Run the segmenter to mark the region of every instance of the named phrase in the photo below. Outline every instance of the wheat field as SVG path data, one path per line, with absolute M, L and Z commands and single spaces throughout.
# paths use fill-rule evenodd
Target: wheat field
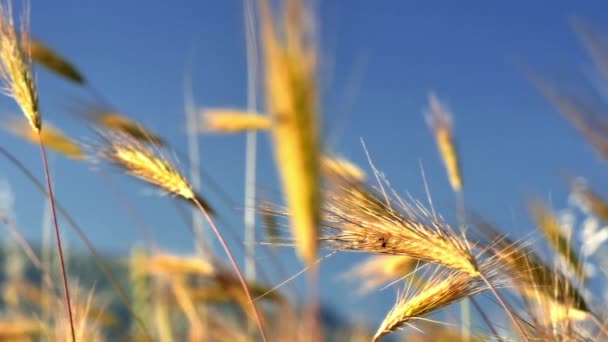
M 608 193 L 603 180 L 608 149 L 608 32 L 602 28 L 602 6 L 581 5 L 582 17 L 560 3 L 549 9 L 532 4 L 516 23 L 514 9 L 485 7 L 481 10 L 445 4 L 349 4 L 299 0 L 234 0 L 212 5 L 185 1 L 160 5 L 111 3 L 91 5 L 0 0 L 0 77 L 2 81 L 0 163 L 0 219 L 4 232 L 0 249 L 0 341 L 608 341 Z

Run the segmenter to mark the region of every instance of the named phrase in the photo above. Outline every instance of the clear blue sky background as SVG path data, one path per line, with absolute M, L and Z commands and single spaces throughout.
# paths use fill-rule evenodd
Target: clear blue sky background
M 418 162 L 423 162 L 437 208 L 449 218 L 454 209 L 453 198 L 432 137 L 422 114 L 429 90 L 435 90 L 454 112 L 455 128 L 463 163 L 467 205 L 519 236 L 533 232 L 524 207 L 527 194 L 551 195 L 557 208 L 566 206 L 568 176 L 584 175 L 600 190 L 606 190 L 605 166 L 569 124 L 526 81 L 521 68 L 522 63 L 553 78 L 585 80 L 594 70 L 568 21 L 575 14 L 596 25 L 607 22 L 608 4 L 602 1 L 465 1 L 321 1 L 323 113 L 326 119 L 326 147 L 364 166 L 368 166 L 359 139 L 364 138 L 376 166 L 384 171 L 397 191 L 425 199 Z M 186 151 L 185 122 L 183 101 L 185 73 L 191 73 L 198 106 L 246 106 L 246 71 L 242 3 L 238 1 L 99 1 L 57 0 L 32 3 L 31 24 L 33 34 L 71 59 L 86 75 L 90 81 L 115 107 L 163 135 L 181 151 Z M 52 159 L 52 171 L 58 197 L 86 229 L 88 236 L 104 251 L 123 254 L 142 237 L 88 166 L 55 155 Z M 150 195 L 145 186 L 115 172 L 110 176 L 142 214 L 158 240 L 170 251 L 187 252 L 193 249 L 191 236 L 168 199 Z M 394 301 L 394 288 L 363 298 L 344 296 L 353 286 L 337 279 L 360 256 L 342 255 L 328 259 L 322 266 L 322 299 L 345 317 L 365 319 L 376 324 Z M 238 202 L 238 213 L 242 210 L 245 136 L 200 136 L 202 164 Z M 41 94 L 42 116 L 73 136 L 87 140 L 88 132 L 66 115 L 68 107 L 76 101 L 89 98 L 88 93 L 38 69 L 37 77 Z M 8 179 L 16 193 L 16 208 L 19 226 L 27 237 L 39 241 L 43 206 L 42 196 L 9 164 L 0 159 L 0 177 Z M 278 192 L 269 139 L 264 135 L 259 141 L 259 188 L 268 193 Z M 35 174 L 42 176 L 38 148 L 2 133 L 0 143 L 18 155 Z M 290 250 L 278 250 L 291 274 L 300 268 Z M 17 109 L 10 100 L 0 99 L 2 114 L 17 114 Z M 225 207 L 221 211 L 233 217 L 232 226 L 241 230 L 240 220 Z M 269 265 L 267 254 L 260 253 L 259 265 Z M 81 246 L 70 233 L 71 245 Z M 193 55 L 193 69 L 186 67 Z

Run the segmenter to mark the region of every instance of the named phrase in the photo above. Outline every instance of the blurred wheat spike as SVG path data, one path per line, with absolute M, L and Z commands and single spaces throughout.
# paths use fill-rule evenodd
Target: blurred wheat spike
M 419 262 L 415 259 L 405 255 L 374 255 L 353 267 L 345 276 L 349 278 L 356 278 L 361 281 L 360 292 L 365 293 L 380 286 L 389 282 L 399 280 L 409 276 L 413 276 Z
M 353 185 L 366 183 L 367 175 L 360 167 L 346 159 L 327 155 L 323 155 L 321 161 L 321 168 L 323 172 L 330 180 L 340 184 L 348 183 Z
M 108 129 L 128 135 L 134 139 L 139 141 L 161 146 L 165 145 L 165 144 L 162 138 L 152 132 L 123 114 L 110 111 L 101 111 L 92 116 L 93 122 Z
M 317 59 L 310 13 L 301 0 L 289 0 L 285 2 L 282 19 L 273 18 L 268 0 L 263 0 L 259 3 L 261 26 L 261 39 L 263 47 L 266 97 L 266 104 L 272 123 L 276 164 L 279 169 L 286 198 L 286 202 L 292 214 L 292 228 L 297 242 L 296 246 L 301 258 L 310 265 L 316 260 L 318 245 L 317 239 L 321 200 L 320 191 L 320 147 L 316 69 Z
M 515 290 L 534 304 L 545 306 L 550 304 L 554 311 L 548 312 L 557 317 L 557 309 L 560 304 L 572 315 L 576 312 L 576 316 L 584 315 L 589 318 L 592 313 L 582 295 L 571 281 L 558 270 L 550 267 L 531 249 L 523 243 L 517 243 L 510 240 L 505 235 L 501 234 L 490 224 L 478 218 L 471 221 L 477 228 L 490 242 L 491 249 L 502 265 L 504 271 L 514 283 Z
M 0 75 L 4 83 L 3 92 L 14 99 L 20 107 L 23 113 L 28 120 L 33 129 L 37 132 L 41 130 L 41 120 L 38 108 L 38 96 L 34 79 L 31 56 L 29 49 L 29 37 L 27 33 L 28 23 L 28 16 L 23 16 L 21 33 L 17 32 L 13 19 L 12 8 L 10 2 L 6 3 L 0 2 Z
M 230 109 L 206 109 L 203 113 L 203 125 L 202 130 L 217 133 L 239 133 L 247 131 L 263 131 L 271 129 L 271 121 L 267 115 L 263 115 L 258 113 L 246 112 Z
M 66 58 L 52 49 L 43 42 L 30 37 L 27 48 L 30 50 L 33 61 L 62 77 L 75 83 L 83 85 L 87 82 L 81 72 Z
M 83 159 L 85 155 L 79 144 L 72 140 L 60 131 L 47 123 L 46 122 L 44 129 L 40 131 L 40 137 L 45 147 L 49 148 L 66 156 L 75 159 Z M 29 125 L 23 120 L 14 119 L 3 124 L 3 128 L 7 130 L 10 133 L 20 137 L 34 144 L 38 144 L 39 137 L 37 132 L 33 131 Z
M 429 123 L 435 135 L 440 154 L 445 166 L 451 186 L 456 193 L 462 190 L 463 183 L 459 158 L 454 139 L 452 129 L 452 120 L 450 112 L 446 108 L 440 101 L 434 93 L 429 94 L 429 109 L 426 114 Z

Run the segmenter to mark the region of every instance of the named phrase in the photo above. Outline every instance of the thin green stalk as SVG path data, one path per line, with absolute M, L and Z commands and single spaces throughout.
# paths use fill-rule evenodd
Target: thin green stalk
M 245 293 L 252 307 L 256 322 L 264 342 L 268 341 L 262 322 L 261 317 L 254 302 L 250 292 L 240 269 L 236 261 L 224 239 L 221 233 L 205 209 L 200 202 L 200 201 L 195 198 L 192 198 L 192 202 L 198 207 L 203 214 L 205 218 L 214 232 L 228 257 L 242 286 Z
M 76 342 L 76 338 L 72 310 L 67 276 L 64 259 L 59 228 L 52 189 L 50 173 L 47 160 L 46 152 L 40 131 L 38 131 L 39 145 L 42 157 L 48 193 L 55 232 L 60 264 L 61 268 L 64 292 L 66 305 L 69 318 L 72 341 Z

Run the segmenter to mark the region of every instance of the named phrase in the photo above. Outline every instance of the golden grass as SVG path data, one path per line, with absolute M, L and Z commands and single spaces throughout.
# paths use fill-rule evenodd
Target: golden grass
M 39 134 L 45 147 L 60 153 L 70 158 L 79 160 L 83 159 L 85 155 L 79 144 L 75 142 L 59 130 L 48 124 L 45 124 L 44 129 L 40 131 L 40 133 L 33 131 L 27 123 L 21 120 L 11 120 L 2 125 L 4 129 L 10 133 L 22 138 L 33 144 L 39 144 Z
M 91 114 L 91 120 L 96 124 L 109 130 L 117 132 L 129 136 L 135 140 L 160 146 L 164 145 L 163 139 L 149 130 L 145 128 L 140 124 L 134 121 L 123 114 L 111 111 L 98 111 Z
M 169 193 L 177 195 L 189 200 L 195 199 L 196 195 L 187 181 L 168 160 L 162 157 L 158 151 L 126 134 L 123 133 L 100 131 L 100 135 L 103 139 L 104 145 L 97 148 L 97 153 L 111 163 L 120 167 L 133 176 L 158 187 Z
M 463 185 L 462 174 L 458 155 L 452 131 L 452 119 L 450 113 L 433 93 L 429 97 L 429 109 L 427 113 L 427 118 L 435 135 L 438 148 L 448 174 L 448 178 L 453 190 L 460 193 Z
M 556 303 L 560 303 L 574 312 L 575 310 L 590 313 L 591 311 L 587 305 L 585 300 L 573 283 L 558 270 L 550 267 L 531 249 L 523 243 L 515 243 L 486 223 L 478 220 L 476 226 L 491 242 L 492 252 L 501 263 L 504 271 L 512 282 L 516 291 L 533 302 L 544 305 L 551 303 L 552 307 L 557 307 Z
M 366 293 L 384 284 L 410 276 L 411 278 L 419 263 L 417 260 L 405 255 L 374 255 L 355 266 L 345 275 L 349 278 L 355 278 L 361 282 L 361 286 L 360 291 Z
M 573 245 L 571 243 L 569 237 L 565 235 L 556 216 L 541 202 L 536 200 L 531 203 L 530 208 L 533 217 L 539 230 L 544 234 L 545 239 L 558 254 L 563 258 L 574 273 L 580 279 L 584 281 L 587 277 L 582 265 Z
M 289 216 L 294 244 L 301 259 L 309 265 L 316 265 L 318 245 L 338 251 L 355 251 L 370 254 L 371 258 L 351 271 L 367 289 L 404 278 L 409 283 L 378 329 L 372 340 L 378 340 L 402 327 L 424 320 L 426 316 L 465 298 L 470 298 L 490 288 L 513 319 L 509 309 L 494 288 L 509 282 L 520 296 L 528 311 L 512 321 L 527 323 L 525 339 L 532 336 L 540 340 L 598 340 L 578 326 L 582 321 L 599 317 L 590 308 L 581 292 L 583 286 L 574 283 L 558 270 L 550 266 L 524 243 L 515 243 L 491 229 L 480 229 L 486 236 L 479 241 L 469 240 L 464 232 L 455 232 L 443 218 L 431 213 L 415 200 L 404 200 L 393 192 L 376 191 L 365 184 L 368 177 L 362 169 L 345 159 L 324 154 L 321 140 L 317 50 L 312 19 L 304 0 L 285 0 L 278 15 L 271 10 L 270 1 L 261 0 L 259 10 L 267 114 L 227 109 L 206 110 L 203 130 L 221 133 L 267 130 L 272 134 L 274 154 L 286 203 L 284 213 L 263 202 L 259 208 L 272 245 L 280 243 L 278 215 Z M 130 263 L 134 307 L 154 325 L 156 340 L 248 341 L 266 337 L 250 292 L 264 301 L 264 322 L 273 326 L 276 340 L 311 339 L 320 332 L 309 329 L 281 293 L 260 283 L 242 279 L 238 266 L 213 221 L 207 217 L 237 272 L 228 272 L 213 255 L 206 259 L 162 253 L 135 255 Z M 37 142 L 72 158 L 83 159 L 84 153 L 79 145 L 51 126 L 42 127 L 32 66 L 33 61 L 78 84 L 86 83 L 81 73 L 64 57 L 28 35 L 26 21 L 21 30 L 15 29 L 10 4 L 0 6 L 0 75 L 4 80 L 4 91 L 16 100 L 29 123 L 11 123 L 5 126 L 8 131 L 31 142 Z M 124 115 L 110 110 L 93 109 L 89 118 L 100 134 L 102 143 L 93 149 L 98 155 L 131 175 L 199 206 L 204 215 L 214 212 L 193 189 L 187 179 L 162 153 L 167 147 L 163 139 Z M 60 299 L 32 284 L 15 282 L 6 287 L 7 311 L 20 318 L 23 307 L 36 306 L 30 318 L 0 320 L 0 340 L 29 340 L 34 339 L 69 340 L 67 314 L 56 311 Z M 582 132 L 603 158 L 608 158 L 608 122 L 595 107 L 549 84 L 537 81 L 539 88 Z M 461 193 L 463 186 L 461 163 L 455 142 L 450 113 L 434 94 L 430 94 L 427 114 L 452 190 Z M 539 201 L 531 205 L 532 216 L 557 255 L 563 256 L 582 281 L 586 277 L 573 245 L 562 232 L 554 214 Z M 74 310 L 78 340 L 103 341 L 102 326 L 118 323 L 109 312 L 95 304 L 97 292 L 92 291 L 75 301 Z M 577 30 L 601 73 L 607 78 L 608 54 L 595 35 L 577 25 Z M 596 193 L 585 187 L 577 187 L 574 192 L 584 205 L 603 220 L 608 221 L 608 204 Z M 443 329 L 444 336 L 432 330 L 425 338 L 452 341 L 459 337 L 450 329 Z M 435 271 L 428 277 L 416 274 L 418 263 L 435 264 Z M 261 335 L 243 329 L 248 317 L 257 320 Z M 58 313 L 46 321 L 34 318 L 44 312 Z M 212 309 L 219 303 L 237 304 L 217 312 Z
M 355 185 L 365 183 L 367 179 L 367 174 L 358 166 L 348 160 L 343 158 L 324 155 L 321 160 L 321 168 L 324 174 L 328 176 L 332 180 L 341 183 L 346 182 Z
M 29 49 L 33 61 L 43 66 L 49 70 L 69 80 L 78 84 L 85 84 L 86 80 L 82 74 L 69 60 L 52 49 L 41 41 L 34 39 L 30 37 L 27 42 L 26 49 Z
M 215 268 L 212 264 L 206 261 L 199 256 L 186 257 L 165 253 L 158 253 L 137 262 L 136 269 L 140 272 L 144 272 L 159 275 L 175 276 L 192 274 L 193 275 L 199 275 L 210 276 L 214 274 Z
M 376 193 L 358 188 L 344 186 L 336 190 L 327 190 L 323 214 L 323 225 L 326 229 L 322 239 L 329 248 L 335 249 L 394 255 L 402 255 L 459 270 L 473 276 L 479 275 L 476 261 L 470 250 L 469 243 L 461 235 L 457 235 L 447 224 L 427 211 L 420 203 L 409 204 L 400 198 L 382 200 Z
M 216 133 L 239 133 L 249 131 L 265 131 L 270 129 L 272 123 L 268 115 L 263 115 L 258 113 L 254 113 L 230 109 L 206 109 L 203 113 L 203 125 L 202 130 L 204 131 Z
M 301 258 L 308 264 L 312 264 L 316 259 L 318 244 L 317 240 L 321 201 L 320 188 L 320 156 L 319 117 L 316 77 L 316 52 L 309 14 L 301 1 L 293 0 L 286 1 L 282 19 L 273 18 L 268 1 L 264 0 L 259 3 L 265 86 L 266 106 L 271 118 L 276 164 L 280 173 L 287 204 L 291 213 L 292 227 L 296 240 L 296 248 Z
M 486 285 L 477 277 L 472 277 L 469 274 L 452 270 L 447 270 L 438 273 L 432 276 L 424 283 L 420 289 L 412 293 L 407 289 L 402 293 L 394 306 L 384 319 L 374 336 L 373 341 L 377 341 L 402 326 L 414 320 L 462 299 L 473 296 L 487 289 Z
M 0 3 L 0 75 L 4 83 L 3 91 L 7 95 L 11 97 L 17 102 L 33 129 L 37 132 L 41 130 L 41 120 L 38 108 L 38 94 L 34 80 L 32 64 L 30 51 L 24 48 L 29 46 L 29 38 L 27 33 L 28 23 L 27 16 L 23 16 L 21 33 L 18 33 L 13 20 L 12 8 L 10 2 L 6 3 Z

